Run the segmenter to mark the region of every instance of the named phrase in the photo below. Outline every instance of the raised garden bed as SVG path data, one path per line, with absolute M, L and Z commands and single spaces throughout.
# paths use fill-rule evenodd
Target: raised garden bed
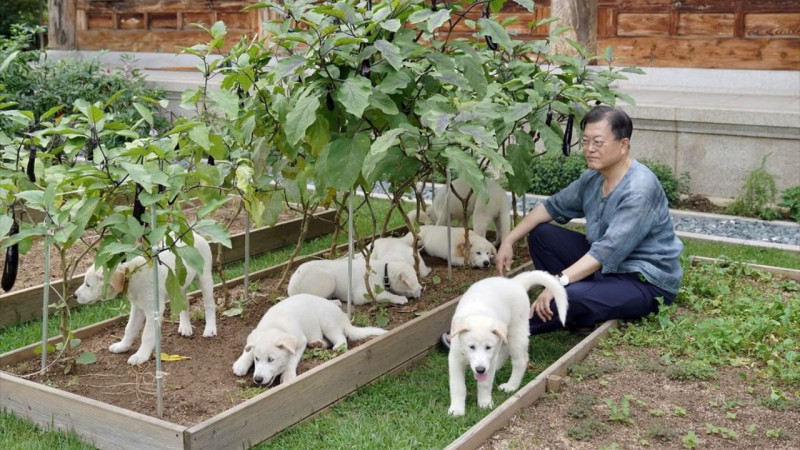
M 437 342 L 442 330 L 447 329 L 457 301 L 451 298 L 464 291 L 472 279 L 493 275 L 491 271 L 473 271 L 458 269 L 453 274 L 471 274 L 453 286 L 443 281 L 433 290 L 440 295 L 450 295 L 449 300 L 425 312 L 412 306 L 422 301 L 414 300 L 404 307 L 365 305 L 356 314 L 374 314 L 384 308 L 396 313 L 389 325 L 390 333 L 362 344 L 335 358 L 309 369 L 301 367 L 301 375 L 292 383 L 270 389 L 232 407 L 209 414 L 197 423 L 166 420 L 26 380 L 7 373 L 0 373 L 0 389 L 3 407 L 30 420 L 64 429 L 73 429 L 87 441 L 101 448 L 224 448 L 237 447 L 265 440 L 287 427 L 316 413 L 364 385 L 387 373 L 401 369 L 425 355 Z M 124 364 L 127 355 L 111 355 L 104 347 L 115 338 L 111 334 L 122 327 L 123 316 L 75 332 L 90 349 L 94 338 L 100 339 L 96 349 L 99 359 L 107 359 L 116 372 L 136 372 L 135 380 L 152 376 L 152 367 L 140 371 Z M 213 356 L 224 365 L 222 377 L 239 390 L 248 389 L 250 378 L 239 379 L 233 375 L 230 366 L 241 350 L 244 339 L 262 314 L 248 311 L 250 323 L 238 330 L 238 337 L 228 334 L 223 350 Z M 162 370 L 174 373 L 165 378 L 165 406 L 170 405 L 169 392 L 185 388 L 177 379 L 180 365 L 189 362 L 167 363 Z M 0 365 L 7 367 L 35 358 L 33 351 L 38 345 L 31 346 L 0 356 Z M 205 378 L 214 370 L 201 366 L 192 369 L 191 380 L 196 384 L 203 376 L 203 390 L 213 390 L 216 381 L 206 382 Z M 250 274 L 254 283 L 265 283 L 281 266 Z M 441 278 L 446 278 L 446 265 L 428 261 Z M 146 392 L 141 392 L 151 411 L 155 408 L 155 398 Z M 187 355 L 192 353 L 166 345 L 162 351 Z M 173 324 L 163 326 L 165 341 L 171 340 Z M 201 346 L 213 346 L 218 338 L 207 340 L 197 337 Z M 74 374 L 76 384 L 81 384 L 87 377 L 79 371 Z M 229 281 L 229 288 L 243 282 L 240 278 Z M 220 333 L 224 336 L 226 319 L 220 321 Z M 193 398 L 192 403 L 203 405 L 203 400 Z M 177 338 L 180 343 L 193 339 Z M 95 391 L 103 388 L 89 386 Z
M 43 284 L 16 290 L 0 295 L 0 328 L 22 322 L 33 320 L 41 317 L 42 309 Z M 302 218 L 298 218 L 281 222 L 273 226 L 250 230 L 250 253 L 252 257 L 296 242 L 298 240 Z M 315 214 L 309 225 L 306 238 L 310 239 L 333 232 L 335 211 L 327 210 Z M 224 264 L 244 258 L 244 232 L 231 233 L 232 248 L 223 248 L 222 259 Z M 83 272 L 73 278 L 70 282 L 70 293 L 74 291 L 83 281 Z M 52 292 L 61 292 L 62 280 L 59 279 L 51 283 Z M 68 301 L 71 307 L 77 306 L 77 302 L 72 298 Z M 212 244 L 213 255 L 217 254 L 218 244 Z M 90 264 L 89 257 L 84 265 L 84 269 Z M 232 230 L 242 229 L 239 227 L 231 227 Z

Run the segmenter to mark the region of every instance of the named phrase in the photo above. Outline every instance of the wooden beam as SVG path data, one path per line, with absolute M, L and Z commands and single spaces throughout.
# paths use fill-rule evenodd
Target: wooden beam
M 77 21 L 76 8 L 76 0 L 48 0 L 48 29 L 49 47 L 53 49 L 66 50 L 78 50 L 77 43 L 76 25 Z
M 75 431 L 83 440 L 99 448 L 152 449 L 182 449 L 186 427 L 114 406 L 0 372 L 0 404 L 3 410 L 11 411 L 21 417 L 46 427 L 51 427 L 65 431 Z

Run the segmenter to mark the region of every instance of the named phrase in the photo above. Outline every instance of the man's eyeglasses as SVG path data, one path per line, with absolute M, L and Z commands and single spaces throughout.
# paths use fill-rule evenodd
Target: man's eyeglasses
M 584 138 L 579 141 L 582 148 L 587 149 L 593 147 L 597 149 L 601 149 L 609 142 L 603 140 L 597 139 L 591 140 Z M 617 141 L 615 139 L 611 141 Z

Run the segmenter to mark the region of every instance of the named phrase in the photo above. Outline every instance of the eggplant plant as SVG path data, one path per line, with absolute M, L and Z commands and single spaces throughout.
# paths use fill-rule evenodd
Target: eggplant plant
M 153 109 L 144 103 L 134 105 L 141 118 L 134 123 L 120 123 L 108 108 L 117 96 L 113 96 L 105 102 L 89 103 L 79 99 L 66 114 L 63 107 L 55 107 L 37 119 L 29 112 L 12 110 L 13 105 L 4 104 L 0 114 L 18 126 L 4 133 L 1 140 L 0 193 L 3 207 L 0 216 L 0 248 L 19 246 L 20 253 L 25 253 L 37 238 L 56 248 L 61 263 L 62 279 L 71 280 L 79 260 L 95 249 L 94 263 L 111 271 L 123 259 L 144 255 L 152 263 L 161 251 L 172 250 L 178 255 L 175 271 L 170 271 L 166 281 L 172 304 L 171 310 L 174 316 L 187 307 L 180 288 L 185 279 L 187 265 L 202 271 L 202 258 L 192 246 L 192 230 L 204 235 L 211 241 L 230 246 L 229 234 L 215 222 L 204 217 L 222 204 L 226 193 L 207 187 L 214 186 L 221 177 L 214 167 L 197 169 L 190 150 L 182 150 L 180 144 L 202 124 L 181 118 L 162 136 L 152 132 L 141 136 L 137 131 L 144 124 L 153 129 Z M 70 369 L 70 350 L 75 346 L 68 325 L 70 284 L 65 282 L 55 305 L 61 312 L 62 348 Z M 204 206 L 198 211 L 198 220 L 188 221 L 183 211 L 184 203 L 193 196 L 199 197 Z M 18 233 L 12 234 L 8 224 L 10 210 L 21 211 Z M 155 206 L 157 213 L 155 222 L 137 215 L 137 209 Z M 86 246 L 80 257 L 68 258 L 68 251 L 80 241 Z M 21 151 L 34 147 L 36 157 L 32 165 L 23 161 L 22 155 L 35 154 Z M 155 253 L 150 244 L 164 241 Z M 190 245 L 176 246 L 180 240 Z

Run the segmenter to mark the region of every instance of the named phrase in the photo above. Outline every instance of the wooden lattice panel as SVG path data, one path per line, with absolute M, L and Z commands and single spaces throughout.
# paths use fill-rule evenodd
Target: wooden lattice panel
M 639 0 L 598 0 L 598 51 L 612 45 L 619 64 L 649 66 L 779 70 L 800 70 L 800 0 Z
M 177 52 L 181 46 L 190 46 L 208 41 L 209 37 L 206 33 L 191 24 L 201 24 L 207 28 L 217 21 L 224 21 L 229 32 L 227 42 L 229 47 L 244 34 L 255 34 L 258 30 L 258 11 L 241 12 L 242 8 L 254 3 L 248 0 L 228 1 L 194 0 L 77 0 L 76 32 L 79 50 L 101 50 L 147 52 Z

